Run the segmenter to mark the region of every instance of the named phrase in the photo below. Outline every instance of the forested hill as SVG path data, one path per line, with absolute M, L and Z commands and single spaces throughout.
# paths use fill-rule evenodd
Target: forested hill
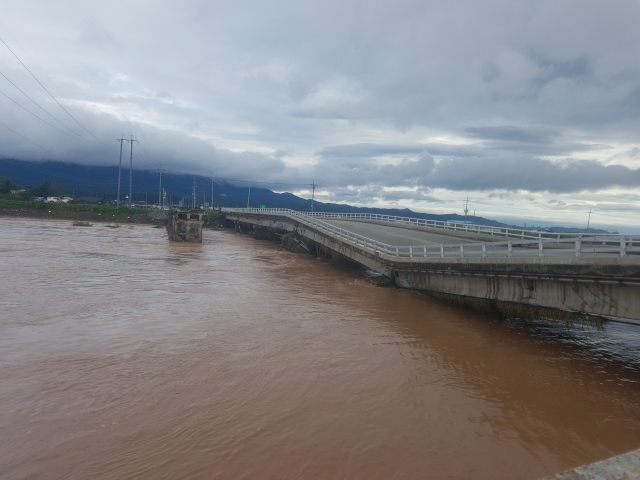
M 16 184 L 26 187 L 33 187 L 49 179 L 55 183 L 64 185 L 67 193 L 77 196 L 98 196 L 115 199 L 117 192 L 118 167 L 105 167 L 81 165 L 56 161 L 38 163 L 5 159 L 0 161 L 0 176 L 7 177 Z M 162 185 L 174 204 L 184 197 L 191 197 L 193 190 L 193 185 L 195 180 L 198 203 L 202 203 L 203 197 L 210 203 L 212 182 L 209 178 L 193 175 L 162 173 Z M 408 209 L 365 208 L 333 203 L 324 203 L 316 201 L 313 210 L 320 211 L 342 213 L 371 213 L 437 220 L 464 220 L 463 216 L 456 214 L 439 215 L 415 212 Z M 250 206 L 257 207 L 264 205 L 268 208 L 289 208 L 303 211 L 311 209 L 311 200 L 299 197 L 290 193 L 277 193 L 265 188 L 251 186 Z M 157 171 L 138 170 L 134 169 L 132 177 L 133 200 L 158 203 L 159 175 Z M 237 185 L 216 179 L 213 186 L 215 203 L 220 206 L 237 207 L 246 207 L 249 194 L 249 185 Z M 129 169 L 124 167 L 123 163 L 121 186 L 121 199 L 125 198 L 129 190 Z M 499 222 L 479 217 L 472 217 L 473 223 L 496 226 L 506 226 Z

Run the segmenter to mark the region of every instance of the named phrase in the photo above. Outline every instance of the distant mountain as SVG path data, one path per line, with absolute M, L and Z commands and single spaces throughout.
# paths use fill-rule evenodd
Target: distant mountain
M 117 194 L 118 168 L 81 165 L 56 161 L 50 161 L 39 163 L 5 159 L 0 161 L 0 176 L 6 176 L 15 183 L 27 187 L 33 187 L 49 179 L 56 183 L 64 184 L 68 193 L 77 196 L 99 196 L 114 200 Z M 302 198 L 290 193 L 277 193 L 265 188 L 252 187 L 249 195 L 249 186 L 239 186 L 226 182 L 216 181 L 213 185 L 215 204 L 224 207 L 246 207 L 248 198 L 252 208 L 264 205 L 268 208 L 287 208 L 303 211 L 311 211 L 311 200 Z M 173 204 L 177 204 L 182 198 L 191 199 L 195 180 L 197 200 L 200 205 L 206 197 L 207 202 L 211 202 L 212 181 L 208 178 L 196 175 L 162 173 L 162 185 Z M 367 213 L 400 216 L 443 221 L 464 221 L 464 216 L 453 214 L 440 215 L 415 212 L 407 208 L 403 209 L 370 208 L 314 201 L 314 210 L 319 211 L 339 213 Z M 146 201 L 157 204 L 159 188 L 159 172 L 134 169 L 132 173 L 132 201 Z M 129 190 L 129 169 L 122 168 L 121 177 L 121 198 L 123 202 Z M 492 226 L 507 226 L 502 223 L 481 217 L 468 217 L 476 224 Z

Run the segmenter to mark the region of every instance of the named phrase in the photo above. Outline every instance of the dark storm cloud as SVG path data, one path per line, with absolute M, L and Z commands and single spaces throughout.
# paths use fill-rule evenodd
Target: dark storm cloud
M 507 1 L 454 3 L 422 1 L 368 2 L 362 0 L 314 2 L 185 0 L 179 4 L 165 0 L 128 2 L 6 0 L 1 34 L 66 107 L 107 146 L 67 138 L 0 97 L 3 123 L 47 151 L 0 126 L 0 154 L 6 157 L 38 160 L 53 159 L 112 165 L 118 161 L 116 137 L 133 134 L 149 154 L 134 157 L 142 168 L 161 168 L 246 180 L 307 183 L 313 178 L 334 189 L 337 196 L 396 201 L 402 194 L 417 201 L 429 201 L 429 188 L 485 191 L 489 189 L 571 192 L 635 185 L 640 137 L 640 67 L 636 59 L 640 46 L 640 6 L 635 2 L 585 2 L 551 0 L 529 3 Z M 0 69 L 39 103 L 79 133 L 88 136 L 59 109 L 1 44 Z M 30 102 L 0 77 L 0 90 L 26 105 Z
M 620 165 L 605 165 L 593 160 L 568 160 L 557 162 L 528 156 L 491 158 L 469 157 L 449 158 L 436 162 L 428 151 L 423 151 L 418 158 L 409 157 L 395 164 L 378 165 L 370 158 L 327 156 L 315 165 L 313 174 L 324 182 L 341 186 L 384 185 L 394 187 L 412 187 L 432 189 L 438 188 L 459 191 L 484 191 L 499 190 L 564 193 L 573 193 L 585 191 L 598 191 L 614 187 L 636 187 L 640 182 L 640 170 Z M 369 151 L 388 151 L 383 148 Z
M 573 193 L 588 190 L 596 191 L 614 187 L 636 187 L 640 181 L 640 170 L 618 165 L 605 166 L 596 161 L 578 160 L 557 163 L 537 158 L 514 158 L 512 159 L 496 159 L 477 161 L 470 159 L 451 159 L 441 161 L 433 170 L 429 176 L 428 185 L 455 190 L 476 190 L 485 191 L 497 189 L 510 190 L 524 190 L 533 192 Z

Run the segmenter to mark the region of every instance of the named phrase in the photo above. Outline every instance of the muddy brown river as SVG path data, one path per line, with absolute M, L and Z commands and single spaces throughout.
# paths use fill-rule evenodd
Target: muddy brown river
M 203 244 L 170 244 L 164 230 L 149 226 L 73 227 L 69 221 L 0 218 L 0 479 L 534 479 L 640 447 L 640 327 L 610 323 L 603 332 L 584 327 L 571 330 L 543 323 L 534 328 L 511 321 L 498 321 L 403 290 L 377 287 L 362 273 L 307 256 L 277 250 L 276 245 L 226 231 L 205 231 Z

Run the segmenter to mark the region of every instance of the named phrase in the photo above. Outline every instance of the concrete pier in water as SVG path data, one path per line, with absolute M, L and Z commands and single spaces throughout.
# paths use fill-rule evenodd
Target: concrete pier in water
M 166 227 L 168 235 L 170 241 L 179 242 L 202 243 L 202 238 L 203 218 L 206 213 L 201 211 L 176 211 L 171 213 L 171 217 Z

